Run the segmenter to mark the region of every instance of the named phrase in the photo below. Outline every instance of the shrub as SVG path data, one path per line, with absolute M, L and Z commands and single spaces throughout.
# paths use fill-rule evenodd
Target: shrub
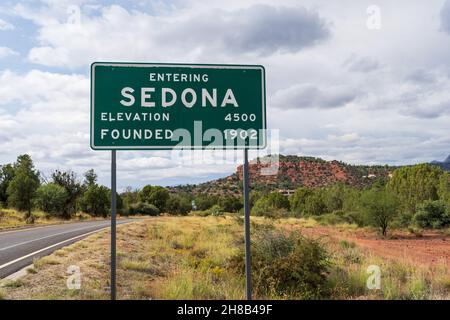
M 414 217 L 414 221 L 419 227 L 424 228 L 442 228 L 450 225 L 450 216 L 446 204 L 442 201 L 434 201 L 428 200 L 419 205 L 418 210 Z
M 290 203 L 290 206 L 293 212 L 295 212 L 297 216 L 299 216 L 303 214 L 305 207 L 305 200 L 313 194 L 313 190 L 308 188 L 303 187 L 299 187 L 295 192 L 289 199 Z
M 64 207 L 68 196 L 64 187 L 54 183 L 49 183 L 39 187 L 36 192 L 35 205 L 40 209 L 48 213 L 52 213 L 58 215 L 63 215 Z
M 192 214 L 196 216 L 204 217 L 212 215 L 210 214 L 212 213 L 208 210 L 194 210 L 196 211 L 192 211 Z
M 166 203 L 166 210 L 169 214 L 180 215 L 187 215 L 190 211 L 192 207 L 190 199 L 186 196 L 176 195 L 170 195 L 170 196 Z
M 407 211 L 401 211 L 397 216 L 394 221 L 393 221 L 396 227 L 406 228 L 410 226 L 413 221 L 414 215 L 411 213 Z
M 154 205 L 143 202 L 137 202 L 139 203 L 130 204 L 129 208 L 128 209 L 128 213 L 131 215 L 141 214 L 142 215 L 156 216 L 160 214 L 160 213 L 159 209 L 155 206 Z
M 347 223 L 349 222 L 343 217 L 345 216 L 334 213 L 328 213 L 330 214 L 326 214 L 316 217 L 315 219 L 319 222 L 324 225 L 334 225 L 338 224 Z
M 239 210 L 243 207 L 243 203 L 242 203 L 240 198 L 233 196 L 223 196 L 219 198 L 218 203 L 223 209 L 226 212 L 233 212 L 231 213 L 239 212 Z
M 162 212 L 166 210 L 166 203 L 170 196 L 168 190 L 165 188 L 160 186 L 156 186 L 146 185 L 139 193 L 139 198 L 141 202 L 145 202 L 147 203 L 155 206 Z
M 203 210 L 207 210 L 213 206 L 213 205 L 218 204 L 219 199 L 218 196 L 214 195 L 203 194 L 199 194 L 195 196 L 195 204 L 197 209 L 202 211 Z
M 268 297 L 287 297 L 309 299 L 319 298 L 326 294 L 325 290 L 329 263 L 329 258 L 328 254 L 322 245 L 317 240 L 306 238 L 297 232 L 287 234 L 276 230 L 264 228 L 256 231 L 251 244 L 252 262 L 252 273 L 254 281 L 254 286 L 256 294 L 261 298 Z M 244 269 L 245 263 L 244 253 L 242 252 L 231 260 L 231 266 L 241 273 Z
M 315 192 L 305 200 L 303 214 L 307 216 L 315 216 L 320 215 L 326 212 L 326 206 L 323 198 L 322 191 L 318 189 L 313 191 Z
M 206 211 L 209 211 L 211 215 L 216 216 L 222 216 L 224 213 L 223 209 L 219 205 L 215 205 L 213 206 L 209 209 Z
M 110 191 L 107 187 L 94 184 L 89 186 L 84 193 L 79 202 L 80 208 L 85 212 L 95 216 L 100 216 L 107 217 L 110 207 Z
M 274 217 L 285 216 L 290 207 L 289 200 L 283 195 L 277 192 L 273 192 L 269 194 L 264 196 L 263 196 L 256 201 L 251 211 L 253 215 Z

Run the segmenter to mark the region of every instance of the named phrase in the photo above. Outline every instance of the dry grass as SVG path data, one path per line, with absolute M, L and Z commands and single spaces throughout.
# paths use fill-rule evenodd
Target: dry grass
M 242 219 L 230 217 L 160 217 L 118 226 L 118 263 L 117 278 L 119 299 L 244 299 L 244 278 L 228 267 L 229 260 L 243 246 Z M 449 299 L 450 281 L 447 266 L 424 269 L 420 267 L 383 259 L 359 248 L 355 242 L 335 241 L 330 238 L 325 242 L 331 257 L 332 265 L 329 275 L 330 298 L 343 299 Z M 21 279 L 18 285 L 10 285 L 3 288 L 0 297 L 11 299 L 109 299 L 109 232 L 104 230 L 72 245 L 59 250 L 49 256 L 35 261 L 32 273 L 28 274 Z M 294 229 L 314 228 L 315 224 L 312 220 L 292 219 L 271 220 L 262 218 L 252 218 L 253 230 L 264 227 Z M 379 265 L 382 273 L 382 290 L 368 290 L 366 286 L 367 276 L 367 267 L 372 264 Z M 81 290 L 69 290 L 65 284 L 69 276 L 66 269 L 71 265 L 77 265 L 81 271 Z M 353 226 L 342 226 L 343 230 L 351 232 Z
M 13 209 L 0 209 L 0 230 L 16 228 L 30 226 L 30 224 L 26 224 L 25 213 L 17 211 Z M 45 225 L 63 223 L 71 222 L 70 221 L 53 216 L 41 211 L 33 211 L 32 215 L 36 218 L 33 225 Z M 91 220 L 94 218 L 89 215 L 85 213 L 79 213 L 70 220 L 73 221 Z

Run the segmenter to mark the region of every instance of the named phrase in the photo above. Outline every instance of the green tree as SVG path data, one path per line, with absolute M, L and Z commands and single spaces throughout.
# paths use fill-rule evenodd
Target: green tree
M 123 200 L 123 209 L 124 209 L 122 213 L 125 214 L 130 213 L 130 207 L 134 204 L 138 203 L 139 201 L 139 192 L 137 189 L 135 190 L 130 186 L 129 185 L 121 195 L 121 197 Z
M 304 208 L 303 214 L 307 216 L 313 216 L 322 215 L 326 210 L 326 206 L 323 199 L 322 190 L 320 189 L 315 189 L 311 195 L 305 199 Z
M 186 195 L 171 194 L 169 198 L 166 203 L 166 209 L 168 213 L 176 215 L 186 215 L 191 211 L 192 207 L 191 201 L 189 197 Z
M 290 205 L 287 197 L 277 192 L 272 192 L 258 199 L 255 203 L 251 211 L 253 215 L 264 216 L 270 216 L 275 217 L 285 215 L 289 209 Z
M 133 215 L 139 214 L 144 215 L 155 216 L 159 215 L 160 212 L 158 208 L 154 205 L 142 202 L 138 202 L 130 205 L 128 209 L 128 214 Z
M 305 204 L 308 198 L 312 196 L 313 194 L 313 190 L 305 187 L 299 187 L 294 193 L 294 194 L 289 197 L 290 206 L 292 211 L 293 211 L 296 216 L 300 216 L 304 214 L 305 208 Z
M 353 187 L 345 186 L 342 191 L 342 210 L 347 212 L 352 211 L 358 210 L 360 206 L 360 203 L 361 191 Z
M 450 210 L 450 175 L 447 171 L 445 173 L 441 175 L 439 185 L 439 191 L 438 189 L 439 199 L 444 202 L 445 202 L 449 210 Z
M 243 204 L 240 199 L 234 196 L 232 196 L 226 195 L 226 196 L 219 197 L 218 204 L 225 212 L 239 212 L 239 211 L 243 206 Z
M 439 200 L 439 190 L 441 182 L 441 177 L 445 174 L 443 170 L 436 166 L 428 164 L 421 164 L 413 166 L 403 167 L 395 170 L 390 180 L 387 185 L 389 191 L 393 193 L 398 198 L 401 209 L 414 214 L 420 204 L 426 200 Z
M 161 211 L 159 212 L 164 212 L 166 209 L 166 203 L 169 198 L 169 193 L 167 189 L 163 187 L 159 186 L 155 186 L 147 185 L 140 191 L 139 196 L 140 200 L 149 204 L 153 204 L 155 206 Z
M 378 228 L 383 236 L 386 236 L 389 225 L 395 217 L 397 212 L 397 201 L 394 195 L 390 191 L 385 189 L 372 188 L 363 192 L 361 198 L 361 203 L 366 217 L 366 221 L 370 224 Z
M 78 180 L 75 173 L 69 170 L 65 171 L 56 170 L 56 171 L 52 173 L 52 178 L 53 182 L 61 186 L 65 189 L 67 194 L 67 198 L 64 205 L 62 214 L 64 218 L 69 218 L 72 214 L 76 213 L 77 208 L 76 205 L 79 198 L 82 194 L 84 189 L 82 185 Z
M 6 164 L 1 166 L 0 167 L 0 205 L 3 204 L 6 208 L 7 204 L 8 195 L 7 193 L 7 189 L 10 183 L 14 177 L 14 168 L 12 164 Z
M 107 217 L 110 207 L 110 191 L 107 187 L 98 185 L 94 184 L 89 186 L 83 194 L 79 202 L 81 209 L 85 212 L 95 216 L 100 216 Z
M 450 225 L 450 214 L 445 202 L 440 200 L 436 201 L 427 200 L 419 206 L 417 212 L 414 217 L 414 220 L 417 225 L 423 228 L 441 228 L 446 227 Z
M 323 199 L 323 203 L 325 207 L 325 211 L 328 213 L 331 213 L 338 210 L 342 210 L 343 209 L 343 205 L 344 199 L 343 199 L 345 187 L 342 183 L 338 183 L 334 185 L 323 189 L 322 192 Z
M 216 195 L 203 194 L 199 194 L 194 197 L 196 208 L 201 211 L 207 210 L 213 206 L 214 205 L 218 203 L 219 199 L 220 198 Z
M 61 186 L 57 184 L 53 183 L 47 183 L 49 184 L 42 185 L 37 189 L 35 203 L 37 207 L 46 212 L 55 214 L 56 215 L 63 215 L 63 209 L 67 199 L 67 194 L 65 189 Z
M 97 179 L 98 177 L 94 170 L 95 169 L 90 169 L 84 173 L 85 181 L 85 186 L 90 187 L 88 186 L 94 185 L 97 183 Z
M 31 212 L 33 199 L 37 188 L 38 188 L 40 183 L 39 178 L 39 174 L 35 169 L 31 157 L 25 154 L 18 157 L 14 167 L 14 177 L 9 184 L 7 189 L 8 199 L 8 203 L 19 210 L 26 211 L 27 215 L 26 216 L 27 222 L 32 223 L 34 222 Z

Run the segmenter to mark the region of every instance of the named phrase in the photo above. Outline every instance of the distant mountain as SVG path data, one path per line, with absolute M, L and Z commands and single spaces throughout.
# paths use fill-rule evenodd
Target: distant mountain
M 328 161 L 319 158 L 281 155 L 279 157 L 278 166 L 276 166 L 276 156 L 272 155 L 259 159 L 255 159 L 249 163 L 249 167 L 250 183 L 252 190 L 270 191 L 277 190 L 281 190 L 287 193 L 291 192 L 300 186 L 311 187 L 320 187 L 329 186 L 338 183 L 361 187 L 370 185 L 378 179 L 387 179 L 391 173 L 396 167 L 384 165 L 385 166 L 377 165 L 373 166 L 363 165 L 351 165 L 336 160 Z M 240 194 L 242 187 L 242 165 L 237 168 L 236 173 L 224 178 L 219 179 L 196 185 L 187 185 L 172 187 L 170 191 L 175 192 L 185 191 L 196 194 L 200 193 L 217 194 Z M 271 165 L 271 159 L 275 165 Z
M 439 166 L 443 169 L 450 172 L 450 154 L 445 160 L 441 162 L 442 161 L 432 161 L 431 163 Z

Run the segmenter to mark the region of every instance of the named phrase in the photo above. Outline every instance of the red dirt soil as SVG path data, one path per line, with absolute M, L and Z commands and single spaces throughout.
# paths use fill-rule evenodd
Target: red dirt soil
M 375 233 L 362 230 L 348 230 L 331 227 L 319 226 L 311 228 L 302 228 L 302 232 L 306 235 L 325 237 L 330 237 L 330 240 L 343 240 L 352 241 L 358 246 L 377 256 L 397 261 L 408 262 L 412 264 L 426 267 L 439 266 L 446 266 L 450 273 L 450 236 L 441 233 L 428 231 L 419 236 L 414 235 L 407 232 L 394 232 L 389 238 L 383 239 Z

